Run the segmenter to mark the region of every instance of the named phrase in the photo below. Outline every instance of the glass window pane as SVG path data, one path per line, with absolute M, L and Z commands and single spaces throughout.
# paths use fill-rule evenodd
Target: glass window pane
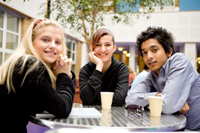
M 71 50 L 71 39 L 67 38 L 66 37 L 66 42 L 67 50 Z
M 73 53 L 72 56 L 72 60 L 74 63 L 75 59 L 75 53 Z
M 68 50 L 71 50 L 71 42 L 68 42 L 67 45 Z
M 13 49 L 14 50 L 17 46 L 18 40 L 18 36 L 10 33 L 7 33 L 6 47 L 6 49 Z
M 11 54 L 12 53 L 5 53 L 5 57 L 4 62 L 6 61 Z
M 2 48 L 3 38 L 3 31 L 0 31 L 0 48 Z
M 75 48 L 76 44 L 77 43 L 73 42 L 73 51 L 75 51 Z
M 70 58 L 71 58 L 71 51 L 68 51 L 67 53 L 67 57 Z
M 19 18 L 15 17 L 15 16 L 8 14 L 7 21 L 7 29 L 11 31 L 18 32 L 19 22 Z
M 174 0 L 173 1 L 167 0 L 168 1 L 164 0 L 161 0 L 165 7 L 166 6 L 173 6 L 174 4 Z M 156 6 L 159 6 L 157 3 Z
M 3 22 L 4 12 L 2 11 L 0 11 L 0 27 L 3 28 Z
M 0 52 L 0 65 L 2 65 L 2 52 Z

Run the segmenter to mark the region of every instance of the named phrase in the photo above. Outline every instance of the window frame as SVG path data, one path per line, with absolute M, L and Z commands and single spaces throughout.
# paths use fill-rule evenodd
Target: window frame
M 67 49 L 67 56 L 70 51 L 70 57 L 67 57 L 72 59 L 72 65 L 74 66 L 74 70 L 73 71 L 77 70 L 76 69 L 76 56 L 77 46 L 77 42 L 73 39 L 66 37 L 66 44 L 65 42 Z M 69 42 L 71 46 L 69 50 L 68 46 L 68 44 Z M 74 54 L 74 59 L 72 58 L 73 56 Z M 67 40 L 70 40 L 68 43 Z
M 2 29 L 0 26 L 0 31 L 2 31 L 3 32 L 2 37 L 2 47 L 0 49 L 0 53 L 2 53 L 2 57 L 0 58 L 2 58 L 0 64 L 3 64 L 4 63 L 6 59 L 4 58 L 6 57 L 5 54 L 11 54 L 13 53 L 16 48 L 15 47 L 15 49 L 8 49 L 6 48 L 7 40 L 7 33 L 9 33 L 13 35 L 16 35 L 17 37 L 18 42 L 17 43 L 16 41 L 17 45 L 16 47 L 20 44 L 21 32 L 21 19 L 18 15 L 11 12 L 7 11 L 3 9 L 0 10 L 1 11 L 2 11 L 4 15 L 3 18 L 3 25 Z M 11 31 L 7 29 L 8 14 L 13 16 L 17 18 L 19 20 L 18 27 L 18 32 Z

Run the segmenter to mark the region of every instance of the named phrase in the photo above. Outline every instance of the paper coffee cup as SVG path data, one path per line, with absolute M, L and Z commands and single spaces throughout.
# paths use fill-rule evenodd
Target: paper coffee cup
M 112 117 L 111 110 L 101 110 L 102 116 L 100 120 L 100 123 L 98 123 L 102 126 L 112 126 Z
M 113 96 L 114 93 L 112 92 L 100 92 L 101 96 L 101 101 L 102 109 L 111 109 L 112 102 Z
M 150 117 L 149 124 L 149 126 L 160 126 L 161 124 L 161 120 L 160 119 L 162 118 L 158 117 Z
M 158 96 L 149 96 L 148 99 L 149 97 L 149 102 L 150 116 L 155 117 L 160 117 L 161 115 L 162 110 L 163 100 L 165 98 Z

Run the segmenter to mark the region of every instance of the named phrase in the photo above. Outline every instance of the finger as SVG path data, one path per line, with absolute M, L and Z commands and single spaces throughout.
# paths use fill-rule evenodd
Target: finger
M 71 58 L 67 60 L 67 64 L 71 66 L 72 64 L 72 59 Z
M 63 66 L 65 61 L 66 57 L 61 56 L 60 65 Z
M 89 55 L 89 59 L 92 60 L 93 58 L 93 52 L 90 52 Z
M 54 70 L 57 69 L 60 63 L 60 55 L 57 60 L 54 62 L 53 67 Z

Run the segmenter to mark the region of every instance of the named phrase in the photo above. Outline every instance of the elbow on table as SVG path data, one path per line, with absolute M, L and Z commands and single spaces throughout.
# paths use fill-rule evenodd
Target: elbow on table
M 55 115 L 57 118 L 67 118 L 71 112 L 71 108 L 69 106 L 68 108 L 64 110 L 59 112 L 59 113 Z
M 133 104 L 132 102 L 129 102 L 131 101 L 126 98 L 125 102 L 126 106 Z
M 168 105 L 164 105 L 162 108 L 162 113 L 167 114 L 172 114 L 176 112 L 178 111 L 171 105 L 166 106 Z
M 120 101 L 116 101 L 112 103 L 112 106 L 123 106 L 125 104 L 125 100 L 118 100 Z
M 85 98 L 81 96 L 80 97 L 80 98 L 83 104 L 86 105 L 90 105 L 94 104 L 93 101 L 95 100 L 90 99 L 85 97 Z

